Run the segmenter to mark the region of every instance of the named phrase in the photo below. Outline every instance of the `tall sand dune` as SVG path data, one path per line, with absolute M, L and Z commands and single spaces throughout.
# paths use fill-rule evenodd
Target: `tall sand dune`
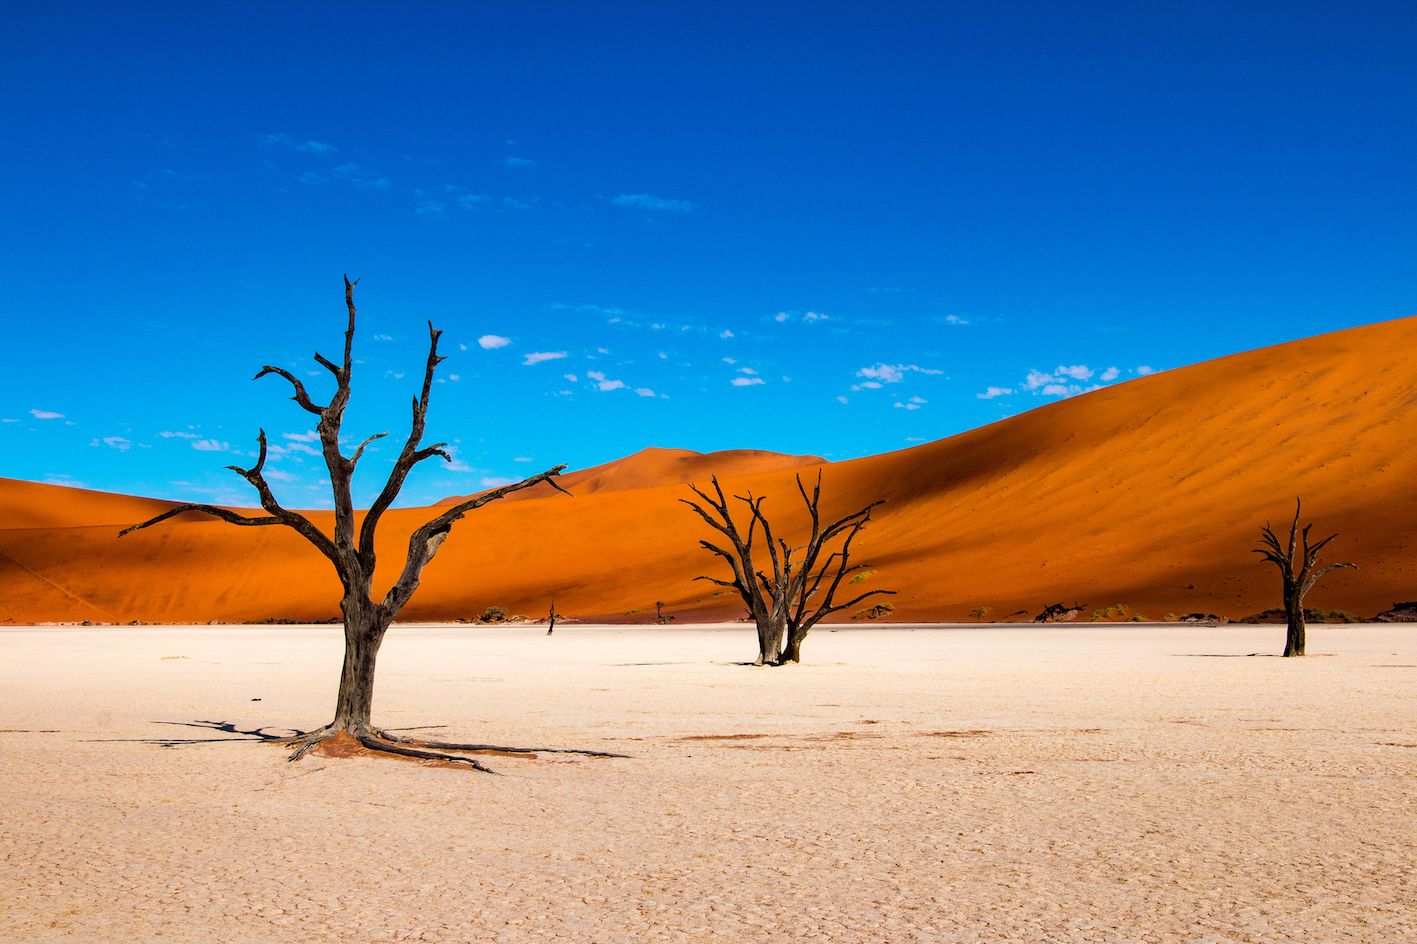
M 1417 595 L 1417 488 L 1417 318 L 1407 318 L 1262 349 L 1139 379 L 1049 405 L 977 430 L 894 453 L 840 463 L 746 451 L 705 455 L 658 448 L 564 477 L 577 496 L 540 495 L 486 505 L 460 524 L 427 571 L 406 619 L 473 617 L 493 603 L 532 616 L 544 614 L 553 596 L 562 614 L 605 620 L 649 619 L 658 600 L 680 619 L 733 618 L 742 608 L 695 575 L 717 571 L 714 559 L 696 545 L 707 529 L 678 500 L 689 494 L 683 482 L 717 476 L 730 490 L 769 496 L 767 509 L 790 537 L 803 520 L 793 475 L 823 473 L 825 511 L 841 514 L 877 498 L 888 499 L 857 543 L 872 572 L 854 588 L 890 587 L 897 620 L 959 620 L 983 606 L 989 619 L 1021 618 L 1055 601 L 1086 604 L 1089 611 L 1119 604 L 1152 618 L 1199 611 L 1236 617 L 1278 604 L 1277 573 L 1249 552 L 1264 521 L 1286 526 L 1298 494 L 1317 532 L 1341 534 L 1328 553 L 1361 566 L 1328 575 L 1307 602 L 1367 616 Z M 153 514 L 167 503 L 0 479 L 0 620 L 188 621 L 332 617 L 339 589 L 323 557 L 280 528 L 240 529 L 194 515 L 116 540 L 117 529 Z M 389 513 L 379 551 L 391 582 L 409 531 L 431 513 L 413 508 Z

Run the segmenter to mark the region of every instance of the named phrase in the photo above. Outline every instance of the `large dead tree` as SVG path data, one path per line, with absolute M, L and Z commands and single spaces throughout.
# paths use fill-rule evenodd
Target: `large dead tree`
M 381 600 L 374 600 L 371 591 L 376 569 L 376 529 L 416 465 L 436 457 L 451 461 L 444 442 L 422 445 L 435 369 L 444 358 L 437 353 L 440 334 L 429 322 L 429 348 L 420 395 L 413 400 L 411 429 L 378 496 L 362 517 L 356 513 L 350 489 L 355 470 L 370 444 L 388 435 L 385 431 L 368 437 L 348 457 L 340 450 L 341 425 L 351 395 L 352 349 L 356 321 L 355 284 L 344 278 L 348 320 L 341 363 L 335 363 L 316 352 L 314 359 L 332 374 L 337 388 L 327 404 L 316 403 L 300 379 L 280 367 L 264 366 L 253 379 L 277 374 L 293 386 L 293 400 L 314 418 L 334 496 L 334 534 L 327 534 L 302 513 L 288 510 L 277 501 L 264 473 L 268 450 L 264 429 L 258 434 L 258 456 L 252 468 L 228 466 L 253 486 L 267 515 L 255 517 L 207 504 L 183 504 L 120 532 L 119 537 L 187 513 L 202 513 L 242 527 L 281 526 L 292 528 L 332 563 L 343 587 L 342 605 L 345 651 L 333 720 L 322 728 L 290 738 L 295 761 L 323 741 L 347 735 L 371 751 L 464 764 L 485 772 L 489 769 L 473 758 L 454 756 L 440 751 L 529 753 L 540 749 L 411 740 L 372 726 L 371 715 L 376 659 L 388 628 L 418 587 L 422 574 L 454 526 L 466 513 L 509 494 L 544 482 L 565 493 L 555 480 L 565 467 L 561 464 L 524 480 L 485 492 L 452 506 L 412 532 L 400 575 Z M 596 751 L 569 751 L 588 755 L 609 756 Z
M 1262 529 L 1262 547 L 1253 549 L 1254 553 L 1273 563 L 1281 572 L 1283 583 L 1283 601 L 1287 626 L 1283 657 L 1296 657 L 1305 655 L 1306 623 L 1302 599 L 1320 578 L 1331 571 L 1342 568 L 1358 569 L 1356 564 L 1349 562 L 1339 562 L 1314 570 L 1320 551 L 1338 535 L 1331 535 L 1311 545 L 1309 536 L 1312 524 L 1305 525 L 1299 532 L 1301 502 L 1296 497 L 1296 509 L 1289 533 L 1287 543 L 1281 543 L 1268 521 Z
M 821 471 L 810 497 L 799 475 L 796 483 L 812 524 L 806 544 L 795 547 L 775 536 L 762 508 L 766 497 L 733 496 L 749 510 L 746 533 L 735 523 L 730 505 L 716 477 L 711 478 L 713 496 L 692 485 L 688 486 L 704 504 L 688 499 L 679 499 L 728 540 L 728 548 L 704 539 L 699 545 L 725 560 L 732 571 L 732 581 L 704 575 L 697 578 L 737 592 L 756 625 L 760 651 L 755 666 L 799 663 L 802 643 L 812 628 L 828 615 L 851 607 L 872 596 L 895 594 L 892 590 L 874 589 L 837 604 L 835 595 L 846 576 L 867 567 L 864 563 L 850 564 L 852 541 L 871 519 L 871 512 L 883 499 L 823 526 L 820 514 Z M 758 566 L 763 553 L 755 562 L 755 541 L 761 535 L 770 569 Z M 831 546 L 840 538 L 840 547 L 832 551 Z

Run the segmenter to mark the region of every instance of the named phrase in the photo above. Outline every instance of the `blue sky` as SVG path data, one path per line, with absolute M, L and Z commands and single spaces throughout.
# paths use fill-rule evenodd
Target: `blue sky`
M 846 459 L 944 437 L 1101 384 L 1275 342 L 1417 313 L 1417 9 L 1410 4 L 1269 3 L 687 4 L 649 3 L 57 5 L 0 12 L 0 220 L 0 302 L 7 354 L 0 382 L 0 475 L 189 500 L 250 501 L 244 484 L 221 466 L 246 463 L 260 425 L 283 447 L 270 466 L 289 505 L 318 508 L 328 497 L 303 414 L 279 379 L 249 380 L 266 362 L 305 374 L 313 351 L 337 352 L 343 323 L 340 273 L 362 279 L 350 437 L 405 430 L 432 322 L 446 333 L 429 434 L 455 443 L 456 464 L 419 470 L 404 504 L 459 494 L 563 462 L 582 468 L 654 445 L 695 449 L 758 448 Z M 366 462 L 365 501 L 393 447 Z

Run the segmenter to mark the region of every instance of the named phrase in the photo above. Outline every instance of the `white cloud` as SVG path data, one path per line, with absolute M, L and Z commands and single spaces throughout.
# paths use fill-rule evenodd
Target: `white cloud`
M 465 352 L 469 350 L 468 345 L 460 342 L 458 346 L 460 351 Z
M 719 333 L 720 339 L 729 339 L 735 337 L 734 333 L 731 330 L 725 329 Z
M 1084 365 L 1061 366 L 1061 365 L 1055 369 L 1054 375 L 1060 379 L 1064 377 L 1079 381 L 1084 381 L 1090 379 L 1094 373 L 1091 369 Z
M 1081 388 L 1076 385 L 1069 385 L 1057 383 L 1051 383 L 1042 387 L 1040 392 L 1045 396 L 1053 396 L 1066 397 L 1074 395 L 1081 392 Z
M 744 367 L 738 368 L 738 372 L 750 376 L 757 375 L 758 371 L 750 367 Z
M 918 410 L 921 408 L 919 404 L 911 402 L 912 403 L 907 403 L 898 401 L 894 403 L 894 408 L 903 408 L 909 411 Z
M 1139 376 L 1146 376 L 1157 372 L 1152 367 L 1143 365 L 1135 368 L 1135 373 Z
M 856 376 L 883 383 L 897 383 L 902 381 L 907 372 L 916 372 L 928 375 L 941 375 L 941 370 L 921 367 L 913 364 L 898 364 L 892 365 L 879 363 L 873 366 L 865 367 L 858 370 Z
M 721 357 L 722 362 L 732 365 L 737 363 L 736 359 L 732 357 Z
M 529 463 L 533 461 L 533 457 L 527 456 L 516 456 L 513 460 L 514 462 L 523 463 Z
M 1005 388 L 994 386 L 989 386 L 984 393 L 976 394 L 977 398 L 984 400 L 990 400 L 1002 396 L 1012 395 L 1015 391 L 1011 388 Z
M 636 193 L 634 194 L 618 194 L 611 202 L 617 206 L 665 212 L 686 212 L 694 209 L 694 204 L 686 200 L 660 197 L 646 193 Z
M 372 336 L 372 340 L 385 342 L 394 340 L 393 336 L 386 334 L 376 334 Z
M 864 381 L 858 384 L 853 384 L 850 389 L 853 391 L 859 391 L 863 389 L 879 389 L 883 386 L 880 382 L 874 381 Z
M 117 450 L 121 452 L 125 452 L 132 448 L 132 442 L 125 437 L 119 436 L 107 436 L 100 439 L 98 438 L 91 440 L 90 447 L 106 446 Z
M 508 156 L 503 160 L 503 164 L 508 167 L 515 168 L 526 168 L 539 166 L 539 162 L 534 160 L 515 156 Z
M 821 321 L 830 320 L 828 315 L 811 311 L 809 311 L 804 314 L 803 319 L 804 322 L 811 323 Z
M 968 325 L 969 321 L 968 320 L 956 315 L 948 315 L 943 319 L 946 324 L 961 326 Z
M 270 480 L 282 482 L 289 482 L 294 481 L 296 477 L 293 474 L 276 469 L 267 468 L 263 470 L 264 476 Z
M 838 395 L 836 398 L 839 403 L 844 404 L 849 402 L 847 397 L 843 395 Z
M 60 419 L 64 418 L 64 414 L 52 411 L 36 409 L 32 409 L 28 412 L 36 419 L 45 420 Z
M 525 355 L 523 363 L 524 366 L 529 366 L 548 361 L 567 357 L 567 352 L 563 351 L 557 352 L 532 352 Z
M 779 312 L 774 316 L 774 320 L 780 323 L 788 321 L 790 316 L 785 312 Z
M 925 404 L 929 401 L 922 397 L 918 396 L 912 396 L 908 401 L 915 404 Z
M 211 439 L 198 439 L 191 442 L 192 448 L 199 451 L 210 452 L 223 452 L 231 450 L 228 442 Z
M 731 380 L 731 385 L 737 387 L 744 387 L 756 385 L 761 385 L 765 383 L 763 379 L 759 377 L 736 377 Z
M 1115 367 L 1109 367 L 1100 375 L 1099 379 L 1104 382 L 1111 382 L 1117 379 L 1121 372 Z
M 1045 373 L 1035 370 L 1030 370 L 1025 380 L 1025 387 L 1031 391 L 1035 391 L 1045 386 L 1054 382 L 1054 377 L 1050 374 Z
M 511 339 L 506 337 L 489 334 L 480 337 L 477 342 L 480 347 L 485 350 L 490 350 L 503 347 L 511 343 Z
M 571 373 L 563 374 L 564 379 L 568 380 L 569 382 L 576 383 L 578 382 L 578 375 Z
M 517 479 L 501 476 L 485 476 L 480 479 L 479 484 L 484 487 L 489 488 L 495 488 L 516 483 Z
M 392 187 L 392 183 L 386 178 L 374 171 L 355 162 L 349 162 L 332 167 L 332 173 L 358 189 L 369 189 L 384 190 Z
M 337 149 L 328 143 L 316 140 L 298 140 L 285 133 L 263 134 L 258 139 L 259 143 L 265 148 L 279 147 L 302 153 L 306 153 L 324 156 L 334 153 Z
M 199 438 L 198 434 L 193 432 L 177 431 L 162 431 L 157 434 L 162 438 L 167 438 L 194 439 Z
M 656 397 L 655 391 L 650 388 L 644 387 L 635 388 L 634 392 L 641 397 Z
M 319 441 L 319 434 L 316 430 L 302 433 L 283 433 L 282 437 L 288 441 L 310 443 Z
M 602 372 L 596 371 L 587 371 L 586 376 L 591 380 L 596 382 L 598 390 L 605 392 L 625 388 L 625 384 L 622 380 L 610 379 Z

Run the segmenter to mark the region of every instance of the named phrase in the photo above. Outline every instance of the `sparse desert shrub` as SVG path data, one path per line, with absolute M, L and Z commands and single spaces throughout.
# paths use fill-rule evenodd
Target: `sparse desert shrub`
M 509 612 L 506 608 L 493 605 L 487 607 L 478 618 L 478 622 L 485 623 L 497 623 L 504 622 L 508 619 Z
M 1330 624 L 1355 623 L 1363 622 L 1363 620 L 1347 611 L 1335 609 L 1326 611 L 1320 608 L 1304 608 L 1303 615 L 1306 623 Z M 1287 612 L 1281 608 L 1271 608 L 1239 618 L 1236 622 L 1248 624 L 1283 624 L 1287 622 Z
M 891 613 L 894 609 L 893 605 L 888 602 L 882 602 L 867 608 L 860 610 L 853 614 L 852 619 L 865 619 L 874 620 Z
M 862 571 L 854 575 L 850 579 L 850 583 L 860 583 L 865 581 L 868 577 L 872 576 L 875 572 L 874 570 L 868 570 L 866 571 Z
M 989 606 L 980 606 L 969 611 L 969 617 L 976 619 L 984 619 L 990 611 Z

